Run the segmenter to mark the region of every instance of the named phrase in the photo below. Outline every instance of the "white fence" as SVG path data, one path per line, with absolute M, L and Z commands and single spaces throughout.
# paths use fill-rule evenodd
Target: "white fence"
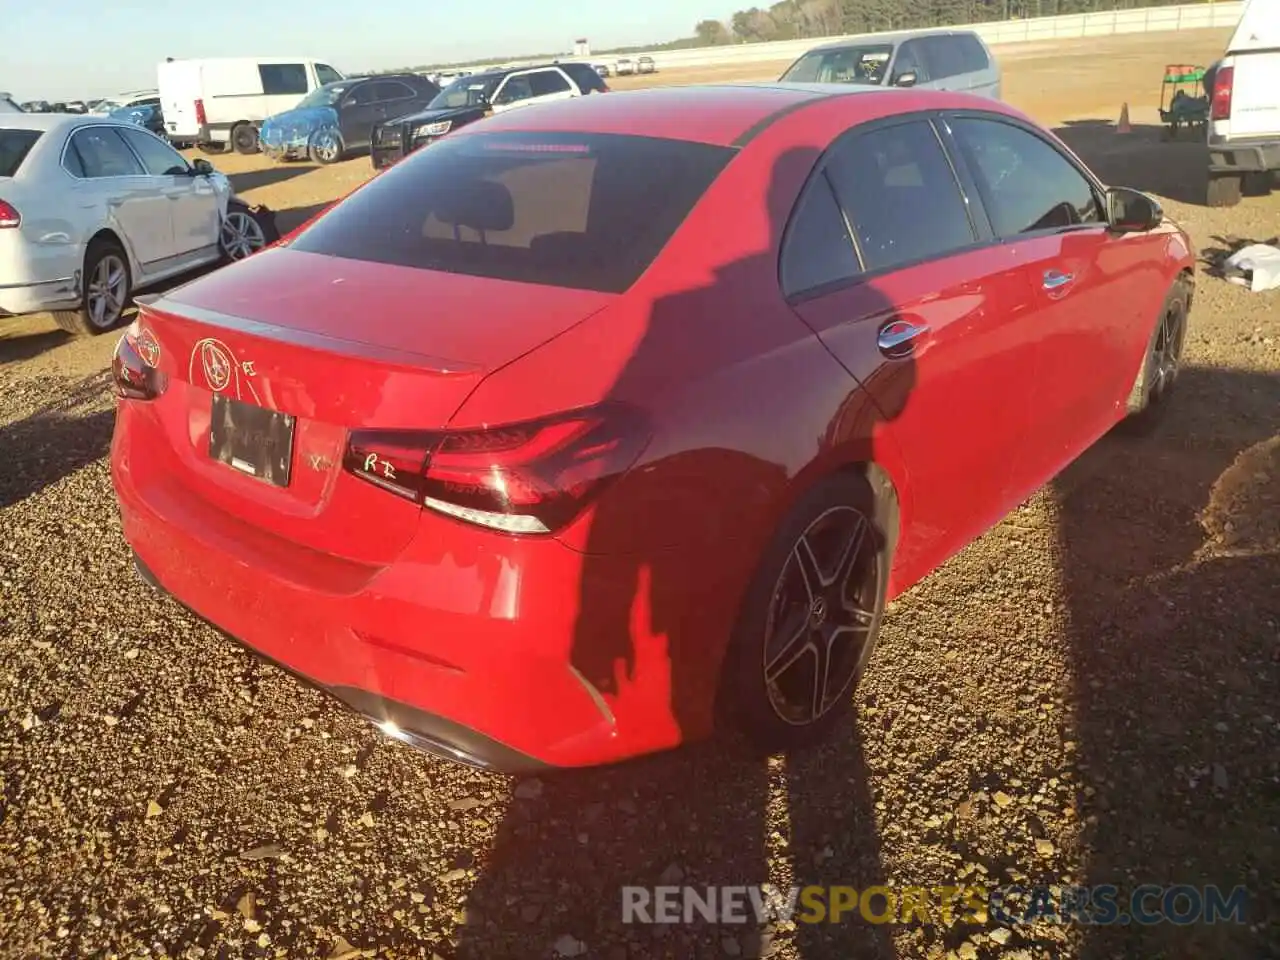
M 1244 2 L 1200 2 L 1175 6 L 1154 7 L 976 24 L 958 28 L 975 30 L 989 45 L 1120 34 L 1234 27 L 1239 22 Z M 845 38 L 834 36 L 791 41 L 749 43 L 675 50 L 649 51 L 659 70 L 794 60 L 807 50 L 822 43 L 837 42 Z M 616 55 L 593 56 L 593 61 L 611 63 Z M 642 51 L 625 55 L 632 59 L 647 54 Z

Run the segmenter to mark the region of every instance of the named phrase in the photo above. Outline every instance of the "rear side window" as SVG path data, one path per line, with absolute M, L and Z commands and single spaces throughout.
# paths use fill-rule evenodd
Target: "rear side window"
M 623 292 L 649 265 L 735 152 L 731 148 L 629 135 L 496 133 L 449 137 L 395 165 L 356 192 L 298 236 L 290 245 L 299 251 L 448 272 L 606 292 Z
M 955 43 L 963 62 L 965 72 L 971 73 L 989 70 L 991 66 L 986 50 L 977 37 L 971 34 L 959 34 L 952 38 Z
M 919 120 L 869 131 L 846 140 L 835 148 L 827 168 L 842 204 L 850 216 L 865 268 L 871 272 L 942 256 L 972 244 L 976 238 L 958 182 L 929 121 Z
M 780 280 L 784 294 L 789 296 L 802 293 L 856 276 L 861 270 L 846 223 L 825 173 L 819 173 L 807 187 L 797 203 L 783 243 Z
M 12 177 L 16 175 L 30 151 L 42 135 L 41 131 L 17 129 L 0 129 L 0 177 Z
M 953 131 L 975 170 L 994 229 L 1002 237 L 1041 230 L 1058 229 L 1104 221 L 1102 207 L 1089 181 L 1058 150 L 1045 140 L 1015 125 L 999 121 L 970 118 L 958 118 L 950 121 Z
M 528 79 L 534 97 L 566 92 L 572 90 L 569 81 L 558 71 L 548 70 L 529 74 Z
M 69 170 L 76 176 L 90 179 L 144 175 L 144 170 L 117 130 L 109 127 L 89 127 L 75 132 L 69 142 L 66 163 Z
M 264 95 L 305 95 L 308 91 L 308 79 L 305 64 L 259 64 L 259 69 Z
M 605 90 L 606 85 L 593 68 L 585 64 L 562 64 L 561 69 L 568 73 L 582 92 Z

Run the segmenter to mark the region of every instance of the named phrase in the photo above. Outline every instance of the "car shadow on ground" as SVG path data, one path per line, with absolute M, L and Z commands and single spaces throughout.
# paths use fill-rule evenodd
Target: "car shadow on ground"
M 0 332 L 0 364 L 14 363 L 33 358 L 46 351 L 54 349 L 71 339 L 71 335 L 60 329 L 18 333 Z M 0 319 L 0 330 L 3 330 L 3 325 L 6 321 Z
M 682 914 L 681 900 L 675 900 L 676 923 L 664 923 L 649 900 L 649 922 L 626 922 L 623 888 L 688 887 L 702 894 L 713 887 L 846 885 L 860 891 L 885 884 L 861 727 L 851 716 L 839 723 L 822 746 L 767 759 L 724 732 L 713 741 L 611 767 L 561 772 L 519 784 L 467 903 L 454 960 L 560 956 L 624 958 L 768 957 L 789 945 L 801 958 L 892 958 L 895 952 L 888 927 L 863 921 L 855 907 L 836 922 L 802 923 L 758 917 L 743 889 L 741 923 Z M 577 673 L 592 683 L 621 720 L 639 716 L 665 730 L 689 730 L 701 705 L 715 699 L 722 650 L 681 599 L 699 576 L 708 594 L 703 607 L 740 605 L 715 596 L 725 570 L 690 570 L 687 551 L 639 547 L 618 555 L 619 544 L 642 545 L 657 516 L 690 515 L 680 529 L 699 529 L 697 515 L 718 492 L 708 487 L 732 465 L 734 475 L 779 491 L 788 483 L 784 468 L 732 450 L 677 451 L 626 477 L 629 493 L 593 506 L 571 659 Z M 695 363 L 694 339 L 732 343 L 740 334 L 734 301 L 776 275 L 777 247 L 799 183 L 817 160 L 817 151 L 796 149 L 780 158 L 766 193 L 757 200 L 769 211 L 772 249 L 714 267 L 711 281 L 655 300 L 642 330 L 601 399 L 627 400 L 676 364 Z M 728 526 L 717 537 L 725 566 L 750 572 L 762 552 Z M 868 446 L 860 455 L 872 458 L 876 425 L 887 415 L 866 402 L 841 413 L 862 419 L 850 429 Z M 907 359 L 885 366 L 900 402 L 892 416 L 910 402 L 915 363 Z M 727 389 L 726 410 L 751 408 L 753 400 Z M 635 517 L 636 509 L 657 511 L 646 519 Z M 847 425 L 837 416 L 832 433 Z
M 1150 124 L 1133 124 L 1129 133 L 1118 133 L 1116 124 L 1111 120 L 1092 119 L 1069 122 L 1053 129 L 1054 133 L 1093 170 L 1102 181 L 1110 186 L 1124 186 L 1188 204 L 1204 206 L 1207 201 L 1207 170 L 1209 161 L 1207 144 L 1191 130 L 1182 130 L 1176 139 L 1166 139 L 1166 127 Z
M 273 186 L 293 179 L 318 169 L 315 165 L 308 163 L 283 163 L 276 165 L 254 170 L 226 174 L 235 193 L 241 195 L 249 191 Z
M 20 420 L 0 426 L 0 461 L 7 466 L 0 473 L 0 510 L 33 495 L 106 455 L 110 446 L 115 414 L 114 406 L 103 409 L 111 393 L 111 372 L 106 371 L 86 377 L 63 394 L 65 380 L 52 378 L 61 399 Z
M 1077 799 L 1086 872 L 1075 883 L 1118 886 L 1122 908 L 1139 884 L 1217 886 L 1226 894 L 1241 884 L 1252 894 L 1244 925 L 1229 922 L 1085 927 L 1080 958 L 1276 956 L 1280 946 L 1274 866 L 1280 859 L 1276 712 L 1260 715 L 1258 705 L 1280 701 L 1280 376 L 1253 372 L 1192 367 L 1183 370 L 1163 421 L 1141 436 L 1123 425 L 1068 468 L 1050 487 L 1056 503 L 1063 586 L 1069 608 L 1078 764 L 1085 792 Z
M 304 206 L 288 208 L 274 212 L 276 225 L 280 235 L 283 236 L 296 229 L 314 216 L 331 206 L 333 202 L 328 202 Z

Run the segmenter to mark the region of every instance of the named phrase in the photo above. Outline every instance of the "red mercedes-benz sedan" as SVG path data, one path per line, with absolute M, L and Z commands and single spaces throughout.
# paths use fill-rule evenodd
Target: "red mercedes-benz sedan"
M 527 108 L 463 129 L 374 178 L 279 245 L 145 303 L 114 357 L 120 399 L 111 460 L 126 535 L 142 576 L 230 635 L 327 689 L 395 736 L 455 760 L 507 770 L 606 763 L 702 737 L 723 717 L 770 751 L 813 739 L 852 703 L 851 688 L 870 657 L 886 603 L 981 534 L 1125 416 L 1153 417 L 1176 377 L 1192 293 L 1193 255 L 1188 238 L 1146 194 L 1104 185 L 1055 138 L 1009 106 L 957 94 L 774 84 L 654 89 Z

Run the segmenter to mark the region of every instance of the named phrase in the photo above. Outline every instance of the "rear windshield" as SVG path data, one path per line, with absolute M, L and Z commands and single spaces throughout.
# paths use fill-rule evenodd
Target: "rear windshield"
M 789 82 L 848 83 L 862 85 L 878 85 L 882 83 L 893 52 L 893 44 L 871 44 L 844 48 L 812 51 L 804 55 L 792 65 L 780 79 Z
M 0 129 L 0 177 L 12 177 L 16 175 L 31 149 L 41 136 L 41 131 L 18 129 Z
M 736 151 L 725 147 L 624 134 L 469 133 L 444 139 L 413 154 L 350 196 L 295 239 L 291 247 L 300 251 L 456 273 L 606 292 L 624 292 L 645 270 Z

